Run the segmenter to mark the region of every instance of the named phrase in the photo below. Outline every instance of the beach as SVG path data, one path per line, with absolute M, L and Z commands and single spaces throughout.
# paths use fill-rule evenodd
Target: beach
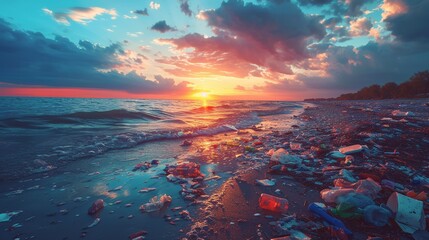
M 279 111 L 278 107 L 266 109 L 257 115 L 259 120 L 231 122 L 230 118 L 215 128 L 223 130 L 197 134 L 180 131 L 162 138 L 156 138 L 123 148 L 113 149 L 58 165 L 51 169 L 45 169 L 51 162 L 42 171 L 24 175 L 2 175 L 3 179 L 0 185 L 0 192 L 3 196 L 0 200 L 1 212 L 17 212 L 7 221 L 1 222 L 0 239 L 127 239 L 137 233 L 146 239 L 268 239 L 293 235 L 306 236 L 312 239 L 329 239 L 332 235 L 323 222 L 307 209 L 312 202 L 324 202 L 319 191 L 332 187 L 334 179 L 341 178 L 340 171 L 346 169 L 351 172 L 353 178 L 361 180 L 371 175 L 378 184 L 384 179 L 393 181 L 417 192 L 428 190 L 429 115 L 427 100 L 418 100 L 348 101 L 328 101 L 297 103 L 302 107 Z M 344 224 L 354 233 L 352 239 L 366 239 L 370 237 L 381 237 L 385 239 L 412 239 L 411 234 L 404 233 L 391 218 L 388 225 L 381 227 L 372 226 L 361 219 L 343 219 Z M 287 199 L 290 205 L 284 214 L 261 209 L 257 203 L 261 192 Z M 272 153 L 283 147 L 290 155 L 299 156 L 299 164 L 289 165 L 280 172 L 273 171 Z M 353 144 L 366 145 L 365 151 L 350 154 L 353 158 L 346 165 L 344 158 L 336 159 L 330 157 L 328 153 Z M 202 174 L 188 178 L 166 171 L 170 166 L 179 166 L 185 163 L 197 163 Z M 157 211 L 145 212 L 139 208 L 152 198 L 165 194 L 171 196 L 172 201 Z M 384 186 L 374 199 L 375 204 L 385 204 L 392 191 Z M 105 207 L 93 215 L 88 215 L 88 210 L 96 199 L 103 199 Z M 275 186 L 263 186 L 256 184 L 256 180 L 270 179 Z M 394 110 L 413 113 L 403 116 L 392 116 Z M 203 118 L 206 110 L 203 106 L 198 113 Z M 426 214 L 428 209 L 426 200 L 424 209 Z M 325 203 L 329 207 L 336 207 L 331 203 Z

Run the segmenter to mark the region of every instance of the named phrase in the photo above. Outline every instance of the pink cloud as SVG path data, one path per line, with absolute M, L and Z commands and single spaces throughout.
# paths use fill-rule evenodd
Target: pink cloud
M 363 17 L 350 21 L 350 30 L 349 32 L 351 36 L 365 36 L 369 34 L 372 27 L 373 26 L 371 22 L 368 18 L 364 17 Z
M 286 1 L 281 3 L 271 2 L 266 5 L 256 5 L 239 1 L 229 1 L 223 3 L 219 9 L 203 11 L 198 14 L 198 18 L 207 21 L 215 36 L 207 37 L 196 33 L 186 35 L 180 38 L 170 39 L 159 39 L 158 42 L 162 44 L 168 44 L 180 51 L 180 57 L 172 57 L 157 60 L 161 62 L 175 66 L 165 70 L 178 76 L 197 77 L 204 75 L 224 75 L 237 77 L 260 76 L 274 79 L 284 75 L 294 74 L 290 66 L 311 56 L 306 47 L 308 43 L 314 39 L 320 40 L 325 34 L 325 29 L 316 18 L 306 15 L 294 4 Z
M 408 8 L 406 4 L 401 0 L 384 0 L 382 6 L 381 4 L 381 8 L 383 11 L 382 16 L 382 20 L 384 20 L 390 17 L 391 17 L 406 13 L 408 10 Z

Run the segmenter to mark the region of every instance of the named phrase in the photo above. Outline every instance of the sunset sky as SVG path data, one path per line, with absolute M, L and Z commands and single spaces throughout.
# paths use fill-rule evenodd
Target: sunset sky
M 381 84 L 392 81 L 400 83 L 408 79 L 412 74 L 429 68 L 429 0 L 257 0 L 251 1 L 229 0 L 225 1 L 209 0 L 132 0 L 122 1 L 100 0 L 70 1 L 46 0 L 15 0 L 0 2 L 0 95 L 74 97 L 185 98 L 190 98 L 206 91 L 214 98 L 229 99 L 299 100 L 315 97 L 335 97 L 342 93 L 354 91 L 374 83 Z

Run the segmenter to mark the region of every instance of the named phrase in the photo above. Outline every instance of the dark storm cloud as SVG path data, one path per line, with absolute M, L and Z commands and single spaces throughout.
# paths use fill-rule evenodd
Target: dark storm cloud
M 190 17 L 191 15 L 192 17 L 192 11 L 190 9 L 189 5 L 188 0 L 180 0 L 180 8 L 182 12 L 186 15 Z
M 151 28 L 153 30 L 158 31 L 162 33 L 164 33 L 170 31 L 176 31 L 177 29 L 172 27 L 167 24 L 165 20 L 161 20 L 163 21 L 160 21 L 154 24 Z
M 111 69 L 122 64 L 118 59 L 117 55 L 125 54 L 120 44 L 115 44 L 105 47 L 93 44 L 87 41 L 80 41 L 78 45 L 72 43 L 69 39 L 58 36 L 53 39 L 46 38 L 43 34 L 35 32 L 26 32 L 15 30 L 4 20 L 0 19 L 0 53 L 2 57 L 0 59 L 0 82 L 26 86 L 63 87 L 104 89 L 125 91 L 135 93 L 158 93 L 188 91 L 187 83 L 174 84 L 174 81 L 168 81 L 158 78 L 154 81 L 150 81 L 134 72 L 123 74 Z
M 404 41 L 408 42 L 412 41 L 427 42 L 429 41 L 429 1 L 425 0 L 408 0 L 404 1 L 407 7 L 407 11 L 404 13 L 389 17 L 385 20 L 387 29 L 391 31 L 393 35 L 397 37 L 399 41 Z
M 298 2 L 302 5 L 324 5 L 332 2 L 334 0 L 298 0 Z
M 147 8 L 143 9 L 145 10 L 136 10 L 132 12 L 135 14 L 136 14 L 144 16 L 148 16 L 149 15 L 148 12 Z

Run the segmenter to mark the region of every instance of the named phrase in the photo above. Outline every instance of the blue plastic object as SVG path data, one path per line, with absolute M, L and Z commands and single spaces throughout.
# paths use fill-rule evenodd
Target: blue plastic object
M 342 221 L 338 219 L 333 217 L 326 212 L 323 208 L 314 203 L 311 203 L 308 208 L 310 211 L 322 218 L 327 222 L 332 225 L 339 228 L 343 229 L 344 231 L 347 235 L 351 235 L 353 234 L 345 225 Z

